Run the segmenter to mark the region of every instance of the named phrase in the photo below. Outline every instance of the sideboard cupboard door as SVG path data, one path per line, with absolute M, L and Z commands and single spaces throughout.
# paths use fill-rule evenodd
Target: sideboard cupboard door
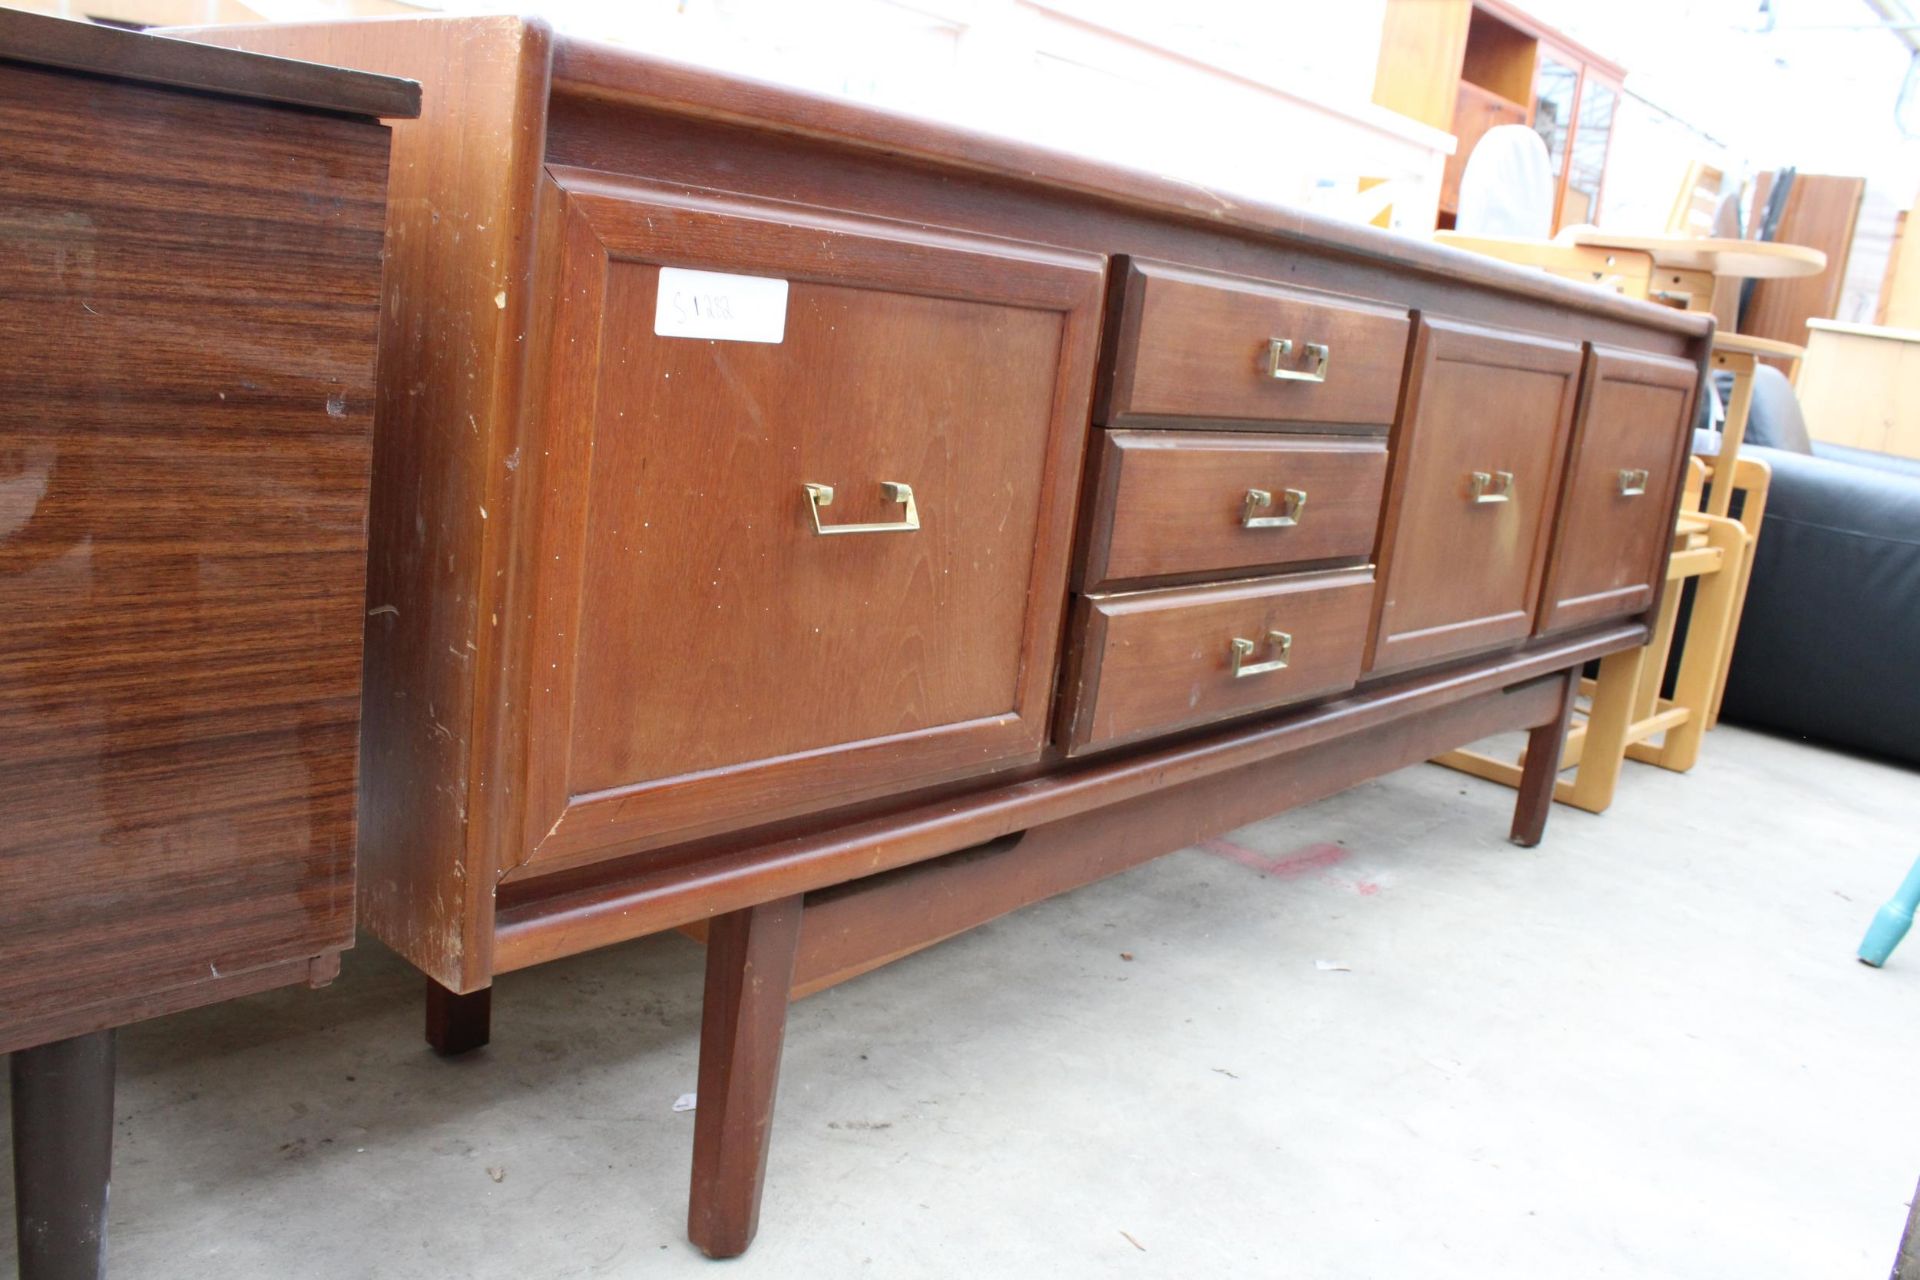
M 534 571 L 548 582 L 530 660 L 533 779 L 525 843 L 537 867 L 584 862 L 1034 761 L 1045 742 L 1096 352 L 1103 263 L 1096 257 L 804 209 L 665 190 L 562 169 L 545 205 L 565 242 L 550 316 L 541 445 L 546 509 Z
M 1653 603 L 1672 539 L 1663 514 L 1671 510 L 1688 443 L 1698 367 L 1689 361 L 1593 347 L 1589 352 L 1552 556 L 1549 563 L 1539 630 L 1552 631 L 1643 611 Z
M 1382 539 L 1380 603 L 1370 661 L 1372 671 L 1403 668 L 1516 643 L 1531 633 L 1577 389 L 1582 351 L 1577 344 L 1442 320 L 1422 319 L 1417 333 L 1407 395 L 1397 432 Z

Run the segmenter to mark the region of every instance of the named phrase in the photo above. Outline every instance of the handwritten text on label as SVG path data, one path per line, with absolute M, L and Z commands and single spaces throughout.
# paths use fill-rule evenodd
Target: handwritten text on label
M 660 269 L 654 332 L 661 336 L 780 344 L 784 336 L 788 289 L 787 280 L 672 268 Z

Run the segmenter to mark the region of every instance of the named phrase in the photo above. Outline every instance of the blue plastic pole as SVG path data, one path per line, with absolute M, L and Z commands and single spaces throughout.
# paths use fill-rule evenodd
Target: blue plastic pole
M 1916 907 L 1920 907 L 1920 861 L 1915 862 L 1894 896 L 1878 910 L 1861 943 L 1858 954 L 1860 960 L 1871 966 L 1880 967 L 1904 938 L 1912 924 Z

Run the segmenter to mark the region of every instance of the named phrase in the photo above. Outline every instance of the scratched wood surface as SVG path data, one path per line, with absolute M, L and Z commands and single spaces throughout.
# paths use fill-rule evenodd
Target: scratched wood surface
M 79 1031 L 205 998 L 332 970 L 324 956 L 351 943 L 355 787 L 367 495 L 387 130 L 373 122 L 0 62 L 0 604 L 0 1049 Z

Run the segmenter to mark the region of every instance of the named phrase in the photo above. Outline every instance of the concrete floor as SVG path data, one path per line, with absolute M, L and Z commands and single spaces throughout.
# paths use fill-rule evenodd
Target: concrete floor
M 1916 774 L 1725 727 L 1689 778 L 1629 765 L 1613 812 L 1598 818 L 1559 807 L 1538 851 L 1504 843 L 1511 792 L 1434 767 L 1419 767 L 1027 911 L 794 1007 L 760 1240 L 727 1277 L 1712 1277 L 1879 1280 L 1888 1271 L 1920 1164 L 1920 938 L 1877 973 L 1850 958 L 1869 916 L 1920 851 Z M 495 996 L 496 1045 L 464 1062 L 438 1062 L 420 1042 L 418 978 L 370 942 L 326 992 L 278 992 L 124 1031 L 111 1245 L 119 1278 L 713 1277 L 682 1235 L 692 1116 L 670 1108 L 694 1080 L 701 953 L 670 935 L 503 978 Z

